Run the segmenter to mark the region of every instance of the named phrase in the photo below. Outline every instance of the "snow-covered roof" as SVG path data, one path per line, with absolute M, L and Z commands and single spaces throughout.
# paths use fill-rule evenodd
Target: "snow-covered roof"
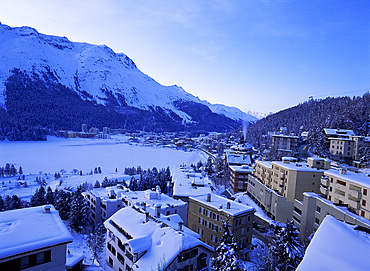
M 165 208 L 171 206 L 183 206 L 187 204 L 187 203 L 180 200 L 177 200 L 162 193 L 160 193 L 160 197 L 158 197 L 158 193 L 155 191 L 148 190 L 144 191 L 131 191 L 127 188 L 125 191 L 120 194 L 122 198 L 124 198 L 134 203 L 140 203 L 145 202 L 146 206 L 154 207 L 155 204 L 161 204 L 162 208 Z
M 324 128 L 324 133 L 328 136 L 355 136 L 355 132 L 354 134 L 353 130 L 339 129 Z
M 351 138 L 337 137 L 330 137 L 327 139 L 332 140 L 347 141 L 355 141 Z
M 294 163 L 296 162 L 286 163 L 279 161 L 273 161 L 272 164 L 279 167 L 294 171 L 309 172 L 323 172 L 323 170 L 309 167 L 306 163 L 302 162 Z
M 185 197 L 194 196 L 205 195 L 212 192 L 212 181 L 205 177 L 200 173 L 195 173 L 191 167 L 177 167 L 172 170 L 172 181 L 174 185 L 173 190 L 173 196 Z M 204 180 L 204 186 L 192 186 L 193 181 L 199 179 Z
M 61 219 L 58 212 L 53 206 L 50 206 L 50 213 L 44 212 L 44 206 L 36 206 L 38 207 L 33 207 L 15 210 L 0 212 L 0 259 L 47 247 L 59 245 L 60 244 L 72 242 L 73 238 Z
M 245 205 L 215 194 L 211 194 L 211 196 L 210 201 L 207 201 L 207 195 L 205 195 L 194 197 L 189 197 L 192 199 L 214 208 L 225 213 L 230 215 L 235 216 L 245 213 L 253 212 L 256 210 L 252 207 L 248 206 Z M 229 202 L 230 207 L 228 210 L 227 206 Z
M 370 178 L 368 174 L 362 173 L 357 173 L 350 171 L 348 171 L 347 169 L 346 174 L 341 174 L 340 175 L 339 170 L 332 169 L 331 169 L 324 171 L 324 175 L 331 176 L 337 178 L 367 187 L 370 188 Z
M 294 139 L 298 139 L 299 137 L 300 136 L 291 135 L 277 134 L 272 134 L 273 137 L 289 138 Z
M 65 266 L 68 267 L 72 267 L 78 263 L 82 261 L 83 261 L 84 257 L 85 256 L 81 253 L 77 253 L 77 252 L 70 253 L 70 251 L 68 251 L 66 258 L 66 262 Z
M 370 262 L 369 251 L 370 253 L 370 235 L 354 230 L 354 227 L 338 220 L 331 216 L 326 216 L 314 236 L 306 250 L 304 258 L 297 269 L 298 271 L 313 270 L 319 271 L 322 270 L 369 270 Z
M 251 173 L 255 170 L 254 169 L 246 165 L 241 165 L 243 166 L 230 166 L 231 169 L 235 172 L 247 173 Z
M 249 154 L 247 155 L 238 154 L 230 153 L 228 150 L 226 153 L 225 151 L 227 158 L 227 162 L 230 164 L 248 165 L 251 165 L 251 158 Z
M 264 167 L 269 168 L 271 169 L 272 167 L 272 162 L 270 161 L 266 161 L 258 160 L 257 162 L 256 160 L 256 165 L 259 164 Z
M 330 161 L 331 163 L 331 160 L 327 158 L 317 157 L 308 157 L 307 160 L 318 161 L 324 161 L 329 163 Z
M 157 222 L 151 219 L 145 223 L 146 215 L 130 207 L 127 207 L 120 210 L 104 223 L 105 227 L 112 231 L 122 242 L 124 244 L 129 244 L 131 247 L 134 253 L 146 252 L 143 256 L 138 259 L 133 266 L 133 270 L 156 270 L 158 266 L 167 267 L 181 251 L 189 249 L 193 247 L 202 246 L 212 252 L 213 248 L 201 241 L 195 236 L 184 231 L 180 231 L 169 226 L 162 226 L 163 222 Z M 132 236 L 132 239 L 127 239 L 124 234 L 113 225 L 112 221 L 127 233 Z

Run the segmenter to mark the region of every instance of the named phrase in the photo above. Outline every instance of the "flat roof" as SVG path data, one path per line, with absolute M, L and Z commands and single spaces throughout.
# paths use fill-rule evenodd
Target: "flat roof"
M 45 247 L 55 246 L 60 244 L 72 242 L 73 240 L 72 236 L 61 219 L 58 212 L 54 207 L 50 205 L 50 213 L 44 213 L 44 206 L 31 207 L 22 209 L 0 212 L 0 259 L 1 259 L 35 250 L 41 249 Z
M 124 190 L 126 191 L 121 192 L 121 194 L 120 194 L 122 198 L 126 198 L 133 202 L 139 202 L 137 203 L 145 202 L 147 206 L 148 205 L 153 207 L 157 204 L 161 204 L 162 208 L 173 206 L 182 206 L 187 205 L 187 203 L 180 200 L 175 199 L 165 194 L 161 193 L 160 199 L 157 198 L 157 192 L 155 191 L 150 190 L 142 191 L 131 191 L 128 189 Z M 146 196 L 150 196 L 147 194 L 155 194 L 152 196 L 156 197 L 151 199 Z
M 173 193 L 173 196 L 186 197 L 194 196 L 205 195 L 212 192 L 213 184 L 211 180 L 204 176 L 200 173 L 195 173 L 191 167 L 177 167 L 172 170 Z M 204 180 L 204 186 L 192 186 L 193 181 L 199 179 Z
M 324 171 L 320 169 L 308 167 L 306 163 L 301 162 L 295 163 L 297 162 L 284 163 L 280 161 L 273 161 L 272 164 L 286 169 L 294 171 L 309 172 L 324 172 Z
M 235 172 L 250 173 L 251 173 L 255 170 L 254 169 L 250 167 L 245 165 L 239 166 L 233 165 L 235 166 L 228 166 Z
M 255 210 L 253 207 L 244 205 L 244 204 L 239 203 L 220 196 L 216 194 L 211 194 L 211 199 L 208 203 L 207 199 L 207 195 L 198 196 L 196 197 L 189 197 L 192 199 L 214 208 L 227 214 L 229 214 L 233 216 L 236 216 L 241 214 L 250 212 L 254 212 Z M 230 203 L 230 209 L 227 209 L 227 204 Z
M 332 169 L 330 169 L 324 171 L 324 175 L 328 175 L 334 177 L 357 184 L 370 188 L 370 178 L 368 174 L 364 173 L 356 173 L 348 170 L 347 169 L 346 174 L 341 174 L 340 175 L 339 170 Z

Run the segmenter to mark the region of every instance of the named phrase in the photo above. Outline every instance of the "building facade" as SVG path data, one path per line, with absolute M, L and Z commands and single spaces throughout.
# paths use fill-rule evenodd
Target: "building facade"
M 248 175 L 252 173 L 254 169 L 246 165 L 242 165 L 244 166 L 229 166 L 230 170 L 230 179 L 229 183 L 230 185 L 230 189 L 232 193 L 242 192 L 247 190 L 248 179 Z
M 231 225 L 230 230 L 238 241 L 239 253 L 244 259 L 249 257 L 254 216 L 254 208 L 241 204 L 215 194 L 209 194 L 204 196 L 192 197 L 189 198 L 188 214 L 188 227 L 201 236 L 201 240 L 214 247 L 218 246 L 220 238 L 223 236 L 223 224 L 225 220 Z
M 348 206 L 348 209 L 357 214 L 370 220 L 370 178 L 368 174 L 360 173 L 356 173 L 343 169 L 337 170 L 332 169 L 325 171 L 322 177 L 320 190 L 323 197 L 336 204 L 344 205 Z

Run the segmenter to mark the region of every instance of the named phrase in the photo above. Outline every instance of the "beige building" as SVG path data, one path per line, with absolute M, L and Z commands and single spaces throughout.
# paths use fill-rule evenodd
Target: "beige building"
M 307 163 L 301 163 L 294 162 L 295 158 L 283 157 L 281 161 L 275 161 L 271 162 L 263 161 L 256 161 L 254 176 L 249 176 L 248 181 L 248 186 L 247 191 L 249 196 L 256 201 L 265 212 L 274 219 L 284 223 L 292 218 L 293 207 L 295 199 L 302 200 L 304 192 L 314 192 L 319 193 L 320 189 L 320 181 L 325 169 L 330 167 L 330 160 L 319 158 L 308 158 Z
M 0 212 L 0 270 L 23 270 L 42 271 L 46 270 L 53 271 L 64 271 L 66 262 L 66 251 L 67 243 L 71 243 L 73 240 L 72 236 L 60 218 L 57 210 L 52 206 L 46 205 L 8 211 Z
M 214 251 L 212 247 L 199 240 L 200 236 L 187 228 L 183 226 L 181 222 L 174 227 L 169 224 L 166 219 L 161 220 L 157 217 L 153 217 L 149 213 L 134 207 L 127 207 L 118 211 L 103 224 L 107 228 L 106 251 L 106 261 L 115 271 L 138 270 L 148 271 L 153 270 L 169 270 L 173 271 L 178 270 L 184 271 L 189 270 L 209 270 L 211 253 Z
M 229 166 L 230 170 L 230 179 L 229 183 L 230 185 L 230 189 L 232 193 L 242 192 L 247 190 L 248 179 L 248 175 L 252 173 L 254 169 L 246 165 L 242 165 L 244 166 Z
M 252 237 L 252 232 L 255 209 L 245 205 L 214 194 L 209 194 L 201 196 L 189 198 L 188 215 L 188 227 L 201 236 L 201 240 L 214 247 L 218 245 L 221 237 L 223 236 L 223 221 L 228 221 L 231 226 L 230 230 L 238 241 L 239 252 L 241 257 L 245 258 L 249 257 L 250 248 Z
M 321 197 L 318 194 L 307 192 L 303 194 L 303 200 L 301 201 L 295 200 L 294 205 L 293 217 L 293 221 L 295 225 L 299 230 L 301 239 L 304 241 L 314 232 L 316 231 L 326 216 L 330 215 L 341 221 L 345 222 L 352 225 L 358 225 L 370 229 L 370 221 L 353 213 L 348 210 L 346 206 L 341 206 Z
M 344 169 L 336 170 L 332 169 L 324 172 L 324 175 L 321 180 L 321 186 L 320 190 L 322 195 L 330 201 L 336 204 L 347 205 L 349 210 L 367 219 L 370 219 L 370 178 L 368 174 L 360 173 L 355 173 Z

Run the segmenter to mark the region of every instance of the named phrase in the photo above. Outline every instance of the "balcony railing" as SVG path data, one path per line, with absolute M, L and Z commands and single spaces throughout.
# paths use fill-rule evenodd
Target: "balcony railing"
M 322 194 L 326 197 L 327 195 L 328 197 L 329 191 L 325 186 L 324 188 L 321 184 L 320 186 L 320 190 L 321 194 Z
M 361 191 L 355 190 L 351 190 L 350 188 L 349 193 L 349 195 L 354 198 L 360 200 L 362 195 Z
M 330 182 L 327 178 L 321 178 L 321 185 L 325 187 L 328 187 Z

